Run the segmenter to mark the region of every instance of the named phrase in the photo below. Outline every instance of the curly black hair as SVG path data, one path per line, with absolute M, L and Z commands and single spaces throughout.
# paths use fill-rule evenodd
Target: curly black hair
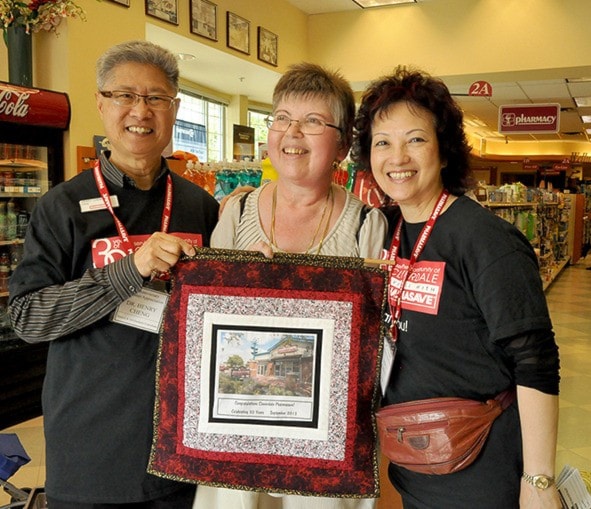
M 464 194 L 471 186 L 469 159 L 470 148 L 463 127 L 463 113 L 452 97 L 447 87 L 442 80 L 433 77 L 422 71 L 399 65 L 391 75 L 384 76 L 372 82 L 363 94 L 362 101 L 355 120 L 353 145 L 351 151 L 351 158 L 363 168 L 370 168 L 370 159 L 372 136 L 372 124 L 376 115 L 384 115 L 393 104 L 403 101 L 430 111 L 435 117 L 435 128 L 439 146 L 440 157 L 445 166 L 441 171 L 443 186 L 451 193 L 458 196 Z

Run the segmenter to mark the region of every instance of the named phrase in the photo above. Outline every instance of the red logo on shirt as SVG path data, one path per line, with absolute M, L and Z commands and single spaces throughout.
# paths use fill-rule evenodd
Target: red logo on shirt
M 402 296 L 402 308 L 419 312 L 435 315 L 438 313 L 440 299 L 444 278 L 445 262 L 423 261 L 415 262 L 413 269 L 406 282 Z M 409 260 L 397 258 L 397 263 L 391 270 L 390 288 L 389 291 L 390 297 L 395 294 L 392 288 L 400 288 L 404 276 L 408 268 Z

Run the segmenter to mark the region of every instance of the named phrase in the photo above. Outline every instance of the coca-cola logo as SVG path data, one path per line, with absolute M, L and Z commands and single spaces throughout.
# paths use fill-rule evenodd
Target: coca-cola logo
M 29 112 L 29 106 L 26 101 L 30 98 L 30 93 L 23 92 L 19 92 L 15 90 L 5 89 L 0 89 L 0 114 L 23 118 L 27 116 Z
M 67 129 L 70 118 L 70 107 L 67 95 L 63 93 L 40 89 L 22 87 L 4 82 L 0 82 L 0 122 L 6 122 L 62 129 Z

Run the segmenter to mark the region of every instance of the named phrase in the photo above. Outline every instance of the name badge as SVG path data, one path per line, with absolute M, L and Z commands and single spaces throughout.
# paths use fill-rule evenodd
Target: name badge
M 105 210 L 106 206 L 102 198 L 97 198 L 82 200 L 79 201 L 81 211 L 82 213 L 91 212 L 99 210 Z M 110 200 L 113 208 L 119 207 L 119 204 L 117 195 L 111 195 Z
M 132 327 L 156 334 L 160 333 L 163 321 L 164 314 L 169 297 L 167 293 L 154 290 L 144 287 L 141 291 L 126 300 L 117 307 L 111 319 L 112 322 Z
M 386 391 L 392 371 L 394 365 L 394 361 L 396 353 L 396 344 L 387 337 L 384 339 L 383 350 L 380 378 L 380 383 L 382 392 L 382 396 L 385 396 Z

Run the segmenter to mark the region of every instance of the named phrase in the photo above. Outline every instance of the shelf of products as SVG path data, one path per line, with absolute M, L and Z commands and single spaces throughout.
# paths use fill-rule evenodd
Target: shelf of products
M 513 202 L 489 200 L 481 202 L 495 214 L 513 224 L 521 231 L 532 245 L 537 255 L 540 269 L 540 276 L 546 289 L 560 272 L 569 262 L 570 256 L 568 240 L 569 229 L 571 225 L 571 210 L 563 196 L 556 193 L 550 193 L 536 189 L 519 193 L 520 197 L 535 198 L 535 201 L 517 201 Z
M 31 212 L 38 198 L 49 189 L 47 162 L 41 159 L 47 159 L 47 148 L 24 145 L 16 145 L 2 144 L 0 148 L 1 153 L 0 158 L 0 340 L 13 340 L 15 336 L 10 326 L 10 322 L 7 311 L 8 299 L 8 284 L 10 276 L 22 258 L 24 240 Z

